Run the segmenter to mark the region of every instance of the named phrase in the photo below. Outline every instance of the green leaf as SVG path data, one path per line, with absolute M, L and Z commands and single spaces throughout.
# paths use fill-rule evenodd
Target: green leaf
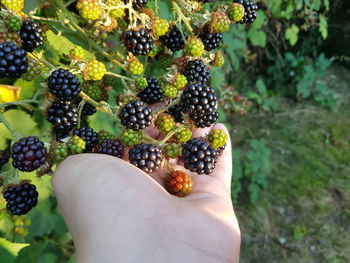
M 29 233 L 28 238 L 33 239 L 38 236 L 41 236 L 49 233 L 53 230 L 54 226 L 54 219 L 46 214 L 37 209 L 35 210 L 31 211 L 31 212 L 29 217 L 31 221 L 31 224 L 28 229 L 29 229 Z
M 258 46 L 265 47 L 266 43 L 266 34 L 262 30 L 258 30 L 253 28 L 250 28 L 248 32 L 248 37 L 253 46 Z
M 299 26 L 298 28 L 295 24 L 292 24 L 292 26 L 286 30 L 285 35 L 286 39 L 289 40 L 290 44 L 293 46 L 297 43 L 298 39 L 299 30 Z
M 261 28 L 265 23 L 267 18 L 265 14 L 262 10 L 258 10 L 260 11 L 257 11 L 257 17 L 253 24 L 252 23 L 252 28 L 256 29 L 257 30 L 261 29 Z
M 259 195 L 260 190 L 259 186 L 254 183 L 251 183 L 248 188 L 248 190 L 250 194 L 250 199 L 253 204 L 256 203 L 257 200 Z
M 267 96 L 267 91 L 266 86 L 263 80 L 262 79 L 258 79 L 256 82 L 256 87 L 259 92 L 262 96 Z
M 29 135 L 36 134 L 37 132 L 36 127 L 36 123 L 34 122 L 29 114 L 23 111 L 15 109 L 11 110 L 9 110 L 4 113 L 5 119 L 8 121 L 15 131 L 22 135 Z M 3 136 L 7 138 L 11 138 L 12 136 L 11 135 L 3 125 L 4 124 L 0 124 L 0 128 L 1 136 Z M 7 132 L 2 133 L 5 129 L 6 131 Z
M 61 35 L 57 35 L 52 31 L 50 30 L 46 32 L 46 35 L 47 41 L 51 47 L 55 49 L 59 54 L 62 54 L 69 55 L 71 50 L 77 45 L 74 44 L 69 40 L 65 37 Z M 91 53 L 86 50 L 85 51 L 85 57 L 90 60 L 95 59 L 95 56 Z
M 321 33 L 323 39 L 326 39 L 328 36 L 328 23 L 326 17 L 322 14 L 320 14 L 319 19 L 320 23 L 319 23 L 320 25 L 319 30 Z
M 20 250 L 25 247 L 29 245 L 28 243 L 13 243 L 3 238 L 0 238 L 0 255 L 1 263 L 11 263 L 15 262 L 15 258 Z
M 22 249 L 20 251 L 17 258 L 16 259 L 15 263 L 31 263 L 38 262 L 39 257 L 43 254 L 44 248 L 45 250 L 46 245 L 47 244 L 42 241 L 38 242 L 34 242 L 30 244 L 30 246 L 25 247 Z

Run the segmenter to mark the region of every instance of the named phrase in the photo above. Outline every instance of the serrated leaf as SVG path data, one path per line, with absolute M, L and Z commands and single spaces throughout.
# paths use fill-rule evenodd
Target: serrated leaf
M 20 251 L 17 258 L 16 257 L 15 263 L 30 263 L 37 262 L 38 258 L 42 255 L 46 245 L 43 241 L 39 242 L 34 242 L 30 244 L 30 246 L 25 247 L 22 249 Z
M 258 46 L 265 47 L 266 43 L 266 33 L 261 30 L 259 30 L 252 28 L 248 31 L 248 37 L 253 46 Z
M 61 35 L 57 35 L 53 32 L 50 29 L 47 33 L 46 31 L 46 36 L 47 40 L 51 47 L 55 49 L 59 54 L 62 54 L 69 55 L 71 50 L 77 45 L 74 44 L 69 40 L 65 37 Z M 95 56 L 91 53 L 86 50 L 85 51 L 85 58 L 89 60 L 95 59 Z
M 292 24 L 292 26 L 286 30 L 285 35 L 286 39 L 290 41 L 291 46 L 294 46 L 297 42 L 298 41 L 299 27 L 294 24 Z

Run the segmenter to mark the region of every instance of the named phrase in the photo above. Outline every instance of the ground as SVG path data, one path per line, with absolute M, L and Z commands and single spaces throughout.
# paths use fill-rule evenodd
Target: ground
M 327 81 L 330 86 L 341 94 L 340 105 L 335 112 L 307 103 L 284 103 L 282 112 L 274 115 L 253 114 L 241 119 L 235 126 L 239 127 L 237 132 L 234 136 L 235 145 L 240 145 L 253 137 L 266 139 L 267 145 L 271 150 L 272 173 L 268 177 L 268 187 L 260 193 L 258 201 L 253 205 L 246 201 L 245 194 L 241 194 L 235 207 L 241 225 L 242 239 L 241 263 L 273 263 L 277 262 L 292 263 L 311 263 L 315 262 L 330 263 L 337 263 L 350 262 L 350 178 L 350 123 L 349 112 L 350 108 L 349 95 L 350 76 L 349 72 L 339 66 L 333 66 L 328 72 Z M 247 133 L 248 129 L 253 133 Z

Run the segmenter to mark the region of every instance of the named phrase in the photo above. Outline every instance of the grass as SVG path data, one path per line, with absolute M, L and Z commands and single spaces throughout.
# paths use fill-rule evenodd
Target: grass
M 350 81 L 349 72 L 334 66 L 329 72 L 327 80 L 328 84 L 342 94 L 341 104 L 335 113 L 316 106 L 304 103 L 300 103 L 293 105 L 285 104 L 282 112 L 273 116 L 260 114 L 256 115 L 250 115 L 240 120 L 237 126 L 241 128 L 234 137 L 236 144 L 245 147 L 245 142 L 253 136 L 246 131 L 251 130 L 255 138 L 265 138 L 272 153 L 271 157 L 272 171 L 268 178 L 269 184 L 268 188 L 261 192 L 255 205 L 249 204 L 245 193 L 241 194 L 236 205 L 236 212 L 240 222 L 243 235 L 241 257 L 241 263 L 265 262 L 304 263 L 322 262 L 327 263 L 350 262 L 350 223 L 350 150 L 349 85 Z

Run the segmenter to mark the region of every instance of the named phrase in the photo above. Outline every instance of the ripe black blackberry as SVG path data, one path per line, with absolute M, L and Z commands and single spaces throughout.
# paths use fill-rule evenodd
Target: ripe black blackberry
M 172 25 L 167 35 L 163 36 L 160 37 L 161 42 L 169 48 L 169 49 L 174 52 L 183 49 L 185 44 L 183 37 L 183 36 L 178 28 L 174 25 Z
M 192 172 L 196 172 L 198 174 L 204 174 L 202 173 L 208 174 L 212 173 L 213 169 L 214 169 L 217 162 L 217 158 L 218 152 L 214 148 L 210 146 L 208 142 L 204 140 L 198 138 L 194 138 L 183 144 L 182 151 L 182 159 L 184 163 L 184 167 Z
M 206 66 L 202 60 L 198 59 L 194 60 L 188 61 L 186 65 L 184 70 L 184 74 L 186 77 L 189 83 L 201 82 L 206 83 L 208 82 L 211 76 L 210 73 L 210 69 Z
M 132 53 L 136 56 L 147 55 L 149 51 L 153 49 L 154 45 L 153 40 L 151 36 L 146 28 L 142 28 L 139 30 L 130 30 L 125 32 L 123 36 L 124 42 L 124 44 L 128 51 Z
M 58 140 L 62 139 L 68 136 L 70 132 L 77 124 L 78 119 L 77 110 L 75 104 L 68 102 L 61 102 L 57 101 L 52 104 L 47 110 L 47 120 L 53 124 L 53 132 Z
M 10 157 L 8 152 L 5 151 L 1 151 L 0 149 L 0 172 L 1 170 L 3 165 L 4 165 L 8 162 Z
M 79 137 L 85 141 L 85 143 L 86 143 L 84 152 L 88 152 L 92 150 L 98 143 L 99 137 L 98 139 L 98 134 L 95 132 L 94 132 L 92 128 L 84 127 L 80 128 L 77 128 L 73 130 L 73 135 L 75 135 Z
M 133 8 L 136 10 L 138 10 L 145 6 L 147 4 L 148 0 L 132 0 L 133 4 Z M 122 1 L 126 4 L 130 1 L 128 0 L 124 0 Z
M 188 86 L 184 91 L 181 97 L 181 104 L 183 105 L 182 112 L 187 113 L 192 112 L 190 113 L 199 116 L 207 115 L 211 113 L 216 111 L 216 105 L 217 99 L 215 93 L 213 89 L 207 85 L 200 82 L 198 82 Z
M 31 209 L 37 205 L 38 201 L 38 193 L 35 186 L 24 180 L 21 184 L 15 185 L 10 185 L 6 190 L 3 195 L 3 196 L 7 203 L 6 208 L 14 215 L 23 215 L 28 213 Z
M 140 99 L 148 104 L 153 104 L 161 101 L 162 99 L 163 92 L 159 80 L 152 77 L 147 77 L 147 87 L 141 92 L 137 95 Z
M 89 116 L 92 115 L 97 112 L 97 111 L 96 107 L 88 103 L 85 103 L 82 110 L 82 114 L 85 116 Z
M 26 19 L 22 24 L 19 34 L 22 41 L 22 46 L 25 51 L 29 52 L 33 52 L 35 48 L 40 47 L 43 43 L 43 41 L 42 30 L 38 24 L 29 19 Z
M 133 101 L 128 103 L 124 106 L 119 114 L 119 118 L 120 118 L 122 125 L 129 129 L 138 130 L 143 129 L 150 126 L 152 121 L 152 110 L 148 107 L 147 107 L 143 101 Z
M 142 144 L 137 144 L 132 148 L 129 151 L 129 159 L 130 163 L 147 173 L 151 173 L 155 171 L 160 168 L 163 157 L 162 156 L 162 152 L 161 148 L 155 145 L 151 144 L 141 143 Z
M 0 79 L 5 78 L 17 78 L 21 77 L 21 75 L 27 72 L 28 66 L 28 61 L 26 56 L 26 52 L 22 49 L 19 48 L 15 43 L 11 42 L 7 43 L 0 44 Z
M 122 158 L 124 154 L 124 146 L 119 139 L 104 139 L 100 144 L 99 143 L 94 151 L 94 152 L 102 154 L 105 154 L 113 156 L 120 158 Z
M 220 43 L 223 38 L 223 34 L 221 33 L 210 33 L 208 29 L 206 27 L 199 35 L 199 36 L 203 43 L 205 47 L 205 50 L 208 51 L 218 48 L 220 45 Z
M 205 115 L 198 115 L 190 113 L 189 117 L 195 127 L 199 128 L 203 128 L 212 126 L 215 123 L 219 116 L 219 113 L 216 111 L 213 112 Z
M 238 3 L 244 6 L 245 12 L 243 19 L 240 21 L 238 22 L 242 24 L 249 23 L 253 23 L 257 17 L 256 11 L 258 10 L 258 5 L 248 0 L 234 0 L 233 3 Z
M 51 93 L 56 96 L 59 100 L 64 101 L 71 101 L 75 98 L 76 98 L 80 91 L 81 91 L 80 84 L 80 83 L 77 77 L 70 72 L 62 68 L 59 69 L 52 72 L 48 79 L 48 87 Z
M 46 163 L 47 159 L 47 150 L 44 145 L 45 144 L 35 137 L 30 136 L 28 137 L 22 138 L 17 142 L 13 144 L 12 149 L 12 154 L 11 156 L 13 160 L 12 163 L 13 167 L 25 172 L 29 172 L 33 171 L 37 169 L 42 165 Z
M 224 151 L 227 145 L 225 143 L 225 145 L 216 149 L 218 153 L 219 156 L 222 155 L 222 154 Z
M 168 113 L 173 117 L 174 117 L 175 121 L 178 123 L 183 123 L 184 119 L 183 117 L 182 110 L 183 106 L 179 103 L 171 107 L 165 112 Z

